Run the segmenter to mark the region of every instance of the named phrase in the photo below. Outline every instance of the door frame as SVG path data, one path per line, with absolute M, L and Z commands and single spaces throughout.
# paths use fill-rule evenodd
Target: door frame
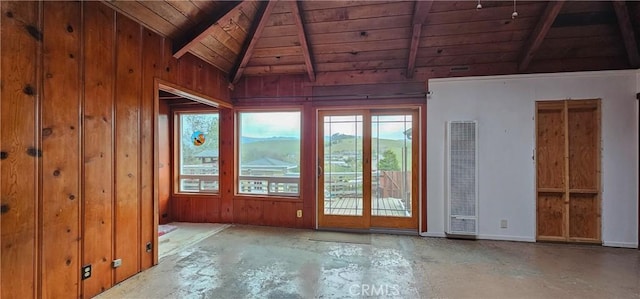
M 423 105 L 395 105 L 391 107 L 386 105 L 373 105 L 369 107 L 352 107 L 330 108 L 320 107 L 316 109 L 316 135 L 315 139 L 317 155 L 316 164 L 316 229 L 325 229 L 369 231 L 391 230 L 398 231 L 410 230 L 420 234 L 426 213 L 422 209 L 425 198 L 423 194 L 424 190 L 424 161 L 423 157 L 425 128 L 423 128 L 425 111 Z M 324 125 L 323 116 L 327 114 L 334 115 L 363 115 L 363 162 L 363 174 L 371 173 L 372 134 L 371 129 L 371 115 L 384 115 L 407 114 L 412 115 L 412 128 L 418 128 L 412 132 L 411 156 L 411 171 L 412 216 L 407 218 L 403 217 L 383 216 L 375 216 L 371 214 L 372 208 L 371 191 L 372 175 L 363 175 L 363 186 L 368 186 L 363 189 L 363 215 L 358 217 L 360 221 L 352 221 L 344 216 L 324 215 L 324 196 L 320 196 L 320 190 L 324 191 L 324 171 L 320 164 L 324 159 L 324 142 L 319 142 L 323 135 Z M 328 219 L 332 223 L 326 226 L 322 225 L 323 220 Z
M 153 194 L 153 238 L 152 245 L 153 265 L 157 265 L 159 260 L 158 253 L 159 242 L 158 238 L 159 212 L 159 148 L 159 123 L 158 123 L 160 100 L 159 93 L 162 91 L 169 92 L 193 101 L 218 108 L 233 108 L 232 104 L 219 100 L 183 86 L 166 81 L 155 76 L 154 79 L 153 122 L 152 124 L 153 134 Z M 174 143 L 170 135 L 170 143 Z
M 573 99 L 543 100 L 535 101 L 534 123 L 535 164 L 534 162 L 535 176 L 535 237 L 537 242 L 561 242 L 584 243 L 602 244 L 602 173 L 601 169 L 602 157 L 602 107 L 600 98 L 594 98 L 590 99 Z M 595 162 L 596 182 L 596 191 L 576 189 L 571 189 L 570 183 L 569 172 L 570 155 L 569 152 L 569 111 L 574 108 L 595 108 L 595 116 L 597 125 L 597 129 L 595 133 L 597 158 Z M 538 185 L 539 180 L 538 173 L 539 154 L 538 143 L 539 116 L 540 106 L 545 106 L 557 109 L 561 109 L 563 121 L 564 139 L 564 147 L 563 162 L 564 166 L 563 182 L 564 186 L 561 188 L 540 188 Z M 570 214 L 571 194 L 595 194 L 596 205 L 597 209 L 595 213 L 597 221 L 596 237 L 595 239 L 571 236 Z M 541 236 L 539 230 L 539 193 L 553 193 L 562 194 L 563 202 L 563 219 L 562 236 Z

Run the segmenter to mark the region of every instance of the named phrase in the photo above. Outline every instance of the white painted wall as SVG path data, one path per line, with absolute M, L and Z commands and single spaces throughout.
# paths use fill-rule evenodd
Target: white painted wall
M 605 71 L 590 72 L 438 79 L 429 80 L 431 95 L 427 101 L 427 211 L 428 231 L 425 236 L 445 236 L 445 122 L 451 120 L 478 120 L 479 180 L 479 238 L 488 239 L 526 241 L 535 241 L 536 216 L 535 205 L 535 163 L 533 159 L 535 144 L 535 101 L 540 100 L 589 99 L 602 98 L 602 237 L 605 246 L 638 247 L 638 105 L 635 95 L 640 89 L 640 71 Z M 501 218 L 508 220 L 508 228 L 500 229 Z

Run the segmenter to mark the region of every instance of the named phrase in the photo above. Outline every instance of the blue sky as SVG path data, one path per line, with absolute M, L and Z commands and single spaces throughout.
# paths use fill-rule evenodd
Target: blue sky
M 243 137 L 263 138 L 274 137 L 291 137 L 300 138 L 300 112 L 264 112 L 256 113 L 246 112 L 241 114 L 241 128 Z
M 276 137 L 290 137 L 299 138 L 301 133 L 300 130 L 300 112 L 246 112 L 241 114 L 241 128 L 243 137 L 263 138 Z M 405 138 L 404 132 L 411 127 L 410 117 L 407 118 L 408 123 L 404 123 L 404 116 L 380 116 L 381 122 L 379 126 L 374 125 L 372 129 L 374 136 L 379 133 L 379 138 L 384 139 L 400 140 Z M 347 135 L 356 135 L 354 122 L 348 122 L 346 123 L 333 123 L 331 134 L 325 128 L 325 135 L 329 135 L 339 133 Z M 363 134 L 360 127 L 359 135 Z

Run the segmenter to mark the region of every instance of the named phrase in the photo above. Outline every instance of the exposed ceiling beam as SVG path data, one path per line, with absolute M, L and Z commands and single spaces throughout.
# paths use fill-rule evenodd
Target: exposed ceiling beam
M 625 1 L 613 1 L 612 3 L 617 16 L 618 22 L 620 29 L 625 45 L 626 50 L 631 67 L 635 68 L 640 67 L 640 56 L 638 50 L 635 33 L 633 27 L 631 23 L 630 17 Z
M 546 8 L 523 49 L 520 61 L 518 65 L 518 70 L 523 71 L 527 69 L 535 53 L 542 43 L 560 11 L 564 3 L 564 0 L 558 1 L 551 1 L 548 3 Z
M 300 5 L 300 1 L 290 1 L 293 15 L 297 27 L 297 31 L 304 58 L 306 70 L 309 77 L 310 81 L 315 81 L 315 75 L 314 68 L 312 60 L 312 55 L 310 49 L 308 45 L 306 32 L 304 26 L 303 18 L 301 12 Z
M 433 1 L 421 1 L 417 0 L 419 1 L 415 1 L 414 12 L 412 20 L 413 29 L 408 61 L 407 72 L 406 74 L 407 78 L 411 78 L 414 72 L 417 53 L 418 51 L 422 27 L 425 21 L 433 3 Z
M 228 22 L 232 17 L 231 13 L 243 1 L 222 1 L 223 6 L 216 10 L 203 21 L 192 28 L 182 36 L 176 39 L 173 48 L 173 55 L 175 58 L 179 58 L 188 52 L 194 45 L 198 43 L 207 36 L 215 25 Z
M 230 80 L 232 84 L 236 84 L 241 77 L 247 64 L 252 56 L 254 49 L 271 14 L 278 0 L 270 0 L 266 3 L 261 3 L 259 10 L 245 41 L 243 48 L 233 69 L 230 73 Z

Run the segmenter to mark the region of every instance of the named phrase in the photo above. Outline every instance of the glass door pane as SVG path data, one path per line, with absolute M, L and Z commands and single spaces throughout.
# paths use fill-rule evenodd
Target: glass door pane
M 371 151 L 372 155 L 371 202 L 372 216 L 412 217 L 412 128 L 413 120 L 411 114 L 402 114 L 398 115 L 373 115 L 371 122 L 372 146 Z
M 363 216 L 363 115 L 329 115 L 323 117 L 324 129 L 323 137 L 324 147 L 324 165 L 323 170 L 324 182 L 323 186 L 324 198 L 324 215 L 357 216 Z

